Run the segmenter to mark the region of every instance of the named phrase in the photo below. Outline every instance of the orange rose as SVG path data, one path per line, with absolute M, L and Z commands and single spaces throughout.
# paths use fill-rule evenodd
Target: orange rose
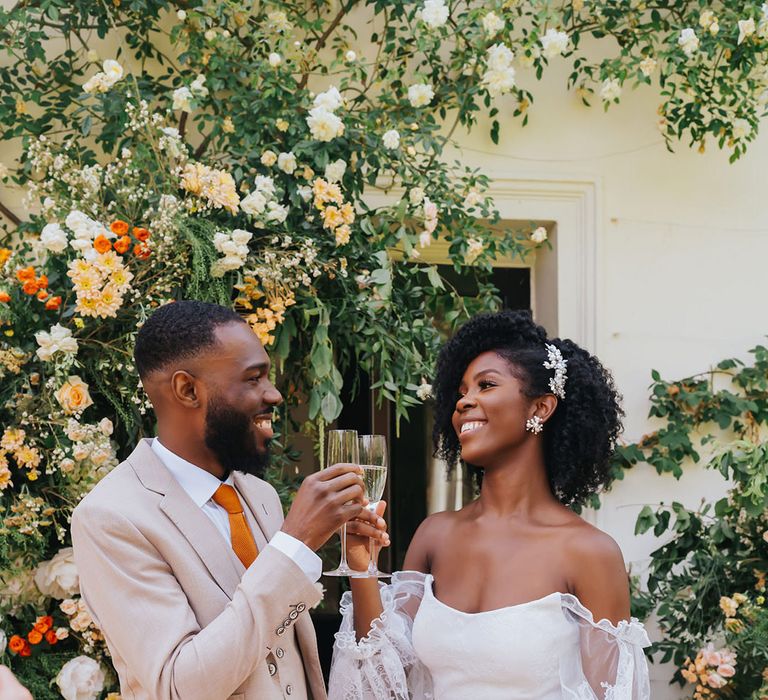
M 90 396 L 88 385 L 78 376 L 70 376 L 66 382 L 59 389 L 54 396 L 67 414 L 77 413 L 92 405 L 93 402 Z
M 16 653 L 20 653 L 26 643 L 24 639 L 17 635 L 13 635 L 10 639 L 8 643 L 8 647 L 12 652 Z
M 52 628 L 53 622 L 53 618 L 50 616 L 42 616 L 37 618 L 34 628 L 36 630 L 42 634 L 44 634 Z
M 47 276 L 43 274 L 37 279 L 37 283 L 39 287 L 43 289 L 47 288 L 49 282 Z
M 136 239 L 141 242 L 145 242 L 150 238 L 150 233 L 148 229 L 141 227 L 133 227 L 133 234 Z
M 5 303 L 9 302 L 11 298 L 9 294 L 8 293 L 4 291 L 0 291 L 0 303 Z
M 16 271 L 16 275 L 17 279 L 21 282 L 31 281 L 35 279 L 35 272 L 34 268 L 30 266 L 26 268 L 20 269 Z
M 112 246 L 111 242 L 103 234 L 99 234 L 94 241 L 94 247 L 98 253 L 104 253 L 111 250 Z
M 51 645 L 55 645 L 59 640 L 54 630 L 48 630 L 45 634 L 45 638 L 47 642 Z
M 36 281 L 34 279 L 32 280 L 25 281 L 22 287 L 22 291 L 26 294 L 32 296 L 30 295 L 35 295 L 39 291 L 39 287 Z
M 27 636 L 29 643 L 35 645 L 41 642 L 43 638 L 43 635 L 35 629 L 32 629 Z
M 122 236 L 128 233 L 129 227 L 128 223 L 124 221 L 120 220 L 116 220 L 110 224 L 110 230 L 117 235 Z
M 31 656 L 31 648 L 29 643 L 25 641 L 24 640 L 24 645 L 20 652 L 19 652 L 22 657 L 27 657 Z
M 45 310 L 57 310 L 61 306 L 62 300 L 62 296 L 55 296 L 48 299 L 45 304 Z
M 125 235 L 115 241 L 113 245 L 114 249 L 120 254 L 125 254 L 130 248 L 131 244 L 131 240 L 129 236 Z
M 36 298 L 40 301 L 45 301 L 48 297 L 49 295 L 47 291 L 43 289 L 38 292 Z
M 6 248 L 0 248 L 0 268 L 2 268 L 10 257 L 12 253 L 10 249 Z
M 144 243 L 140 243 L 135 246 L 133 251 L 135 255 L 141 259 L 147 259 L 151 254 L 151 249 Z

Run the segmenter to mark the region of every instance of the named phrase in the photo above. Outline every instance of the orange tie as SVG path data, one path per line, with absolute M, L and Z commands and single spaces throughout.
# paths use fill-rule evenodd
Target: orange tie
M 258 548 L 246 521 L 242 505 L 236 491 L 231 485 L 221 484 L 212 497 L 215 503 L 221 506 L 228 512 L 231 534 L 231 540 L 232 548 L 239 559 L 247 569 L 258 555 Z

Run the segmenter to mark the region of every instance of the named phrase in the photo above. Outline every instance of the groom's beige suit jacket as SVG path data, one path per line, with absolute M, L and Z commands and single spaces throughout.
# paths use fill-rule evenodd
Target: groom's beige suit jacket
M 106 639 L 119 679 L 124 700 L 260 700 L 308 698 L 325 700 L 326 694 L 317 653 L 316 635 L 307 610 L 321 599 L 318 589 L 292 559 L 266 543 L 282 525 L 282 509 L 275 489 L 256 477 L 234 474 L 235 487 L 239 493 L 260 554 L 247 571 L 205 513 L 191 499 L 152 450 L 150 440 L 143 440 L 129 457 L 100 482 L 75 509 L 72 521 L 72 537 L 82 596 Z

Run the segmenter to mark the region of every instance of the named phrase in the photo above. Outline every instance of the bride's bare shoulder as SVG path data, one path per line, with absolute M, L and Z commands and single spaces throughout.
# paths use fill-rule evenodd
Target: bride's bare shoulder
M 431 567 L 432 555 L 440 541 L 447 536 L 459 518 L 459 514 L 451 511 L 445 511 L 430 515 L 420 524 L 411 541 L 405 558 L 404 565 L 404 570 L 420 571 L 424 573 L 430 573 Z

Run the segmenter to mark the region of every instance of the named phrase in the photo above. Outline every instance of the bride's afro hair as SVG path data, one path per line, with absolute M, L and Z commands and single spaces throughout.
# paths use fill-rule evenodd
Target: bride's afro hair
M 436 404 L 433 437 L 436 455 L 453 467 L 460 457 L 460 444 L 452 424 L 452 418 L 462 377 L 468 365 L 482 353 L 492 350 L 507 361 L 516 377 L 522 382 L 526 396 L 535 398 L 551 392 L 549 383 L 554 371 L 543 367 L 548 358 L 545 344 L 555 345 L 567 362 L 567 376 L 564 399 L 558 399 L 558 405 L 543 430 L 545 464 L 552 493 L 565 505 L 579 505 L 609 481 L 609 465 L 622 424 L 623 411 L 611 375 L 596 358 L 569 340 L 548 339 L 545 330 L 534 322 L 528 311 L 506 311 L 479 315 L 467 322 L 443 347 L 438 358 L 433 389 Z

